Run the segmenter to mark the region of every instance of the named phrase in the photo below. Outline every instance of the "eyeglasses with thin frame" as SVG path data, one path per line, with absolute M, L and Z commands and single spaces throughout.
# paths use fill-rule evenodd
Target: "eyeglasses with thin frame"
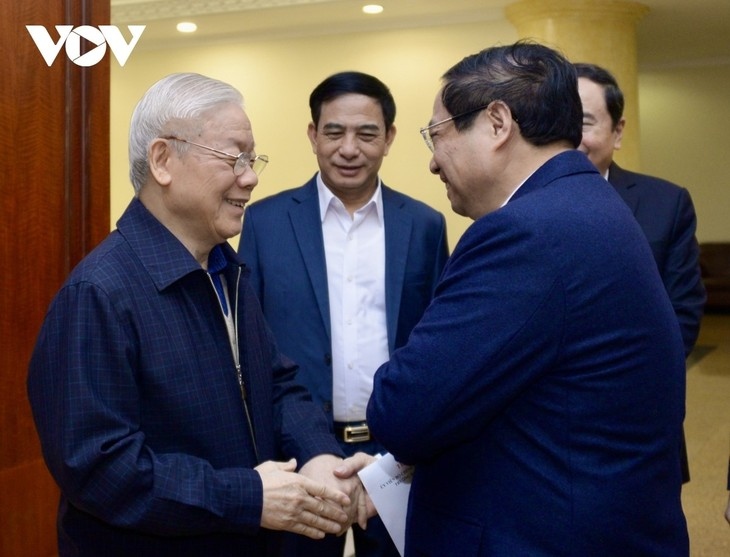
M 233 172 L 235 176 L 239 176 L 243 174 L 247 166 L 251 168 L 255 174 L 260 175 L 263 171 L 270 160 L 267 155 L 259 155 L 253 156 L 245 151 L 235 155 L 207 146 L 188 140 L 173 136 L 166 136 L 161 139 L 174 140 L 189 144 L 217 153 L 235 161 L 233 167 Z
M 491 100 L 490 103 L 450 117 L 429 125 L 420 129 L 420 132 L 428 149 L 433 153 L 434 151 L 434 146 L 430 131 L 433 128 L 437 126 L 456 119 L 488 108 L 491 103 Z

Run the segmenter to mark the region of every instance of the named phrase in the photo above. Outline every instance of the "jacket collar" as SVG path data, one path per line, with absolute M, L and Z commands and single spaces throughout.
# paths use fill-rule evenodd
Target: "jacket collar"
M 515 193 L 510 201 L 513 201 L 531 192 L 539 189 L 558 179 L 563 177 L 585 173 L 589 173 L 600 175 L 595 167 L 584 154 L 577 150 L 568 150 L 555 156 L 550 159 L 533 173 Z
M 127 241 L 132 251 L 149 274 L 157 288 L 161 291 L 191 273 L 202 270 L 201 266 L 183 244 L 161 223 L 149 211 L 138 198 L 134 198 L 117 223 L 117 230 Z M 227 262 L 227 266 L 241 267 L 243 263 L 228 243 L 224 242 L 220 245 L 220 252 Z

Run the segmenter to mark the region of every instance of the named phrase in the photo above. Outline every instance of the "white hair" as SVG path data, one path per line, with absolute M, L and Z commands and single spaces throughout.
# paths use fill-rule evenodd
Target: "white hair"
M 243 98 L 240 92 L 229 84 L 195 73 L 176 73 L 163 78 L 150 87 L 138 103 L 132 115 L 129 136 L 129 147 L 130 179 L 137 195 L 147 179 L 149 171 L 148 150 L 151 143 L 154 139 L 163 135 L 180 135 L 190 131 L 190 126 L 196 126 L 201 130 L 204 123 L 201 117 L 205 112 L 220 105 L 230 103 L 243 107 Z M 183 145 L 176 148 L 184 149 Z

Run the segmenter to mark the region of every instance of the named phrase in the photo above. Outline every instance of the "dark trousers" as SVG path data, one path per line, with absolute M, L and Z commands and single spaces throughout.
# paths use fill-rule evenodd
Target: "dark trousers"
M 680 461 L 681 459 L 682 480 L 683 484 L 690 482 L 690 476 L 687 451 L 684 430 L 682 432 L 681 448 Z

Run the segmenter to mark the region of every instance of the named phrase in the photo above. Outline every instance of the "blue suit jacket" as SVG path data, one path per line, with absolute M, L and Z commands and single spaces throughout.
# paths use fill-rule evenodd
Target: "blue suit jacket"
M 686 355 L 690 353 L 698 337 L 706 296 L 699 264 L 699 247 L 695 236 L 697 221 L 689 191 L 665 180 L 625 170 L 612 163 L 609 169 L 608 179 L 631 209 L 649 242 L 663 282 L 666 288 L 680 324 Z
M 251 283 L 260 300 L 266 318 L 282 351 L 299 365 L 298 380 L 307 387 L 332 420 L 331 335 L 326 266 L 316 176 L 302 187 L 283 192 L 252 204 L 246 210 L 239 249 L 239 253 L 251 272 Z M 404 344 L 431 299 L 437 281 L 448 255 L 445 221 L 444 216 L 423 203 L 382 185 L 385 229 L 385 284 L 388 339 L 390 351 Z
M 665 557 L 688 556 L 688 537 L 680 500 L 681 476 L 677 456 L 684 410 L 685 382 L 684 357 L 678 324 L 643 233 L 623 201 L 581 152 L 567 151 L 548 161 L 524 183 L 507 205 L 477 220 L 463 235 L 446 265 L 432 302 L 406 344 L 377 371 L 366 417 L 377 439 L 402 462 L 415 464 L 406 529 L 406 556 L 476 556 Z

